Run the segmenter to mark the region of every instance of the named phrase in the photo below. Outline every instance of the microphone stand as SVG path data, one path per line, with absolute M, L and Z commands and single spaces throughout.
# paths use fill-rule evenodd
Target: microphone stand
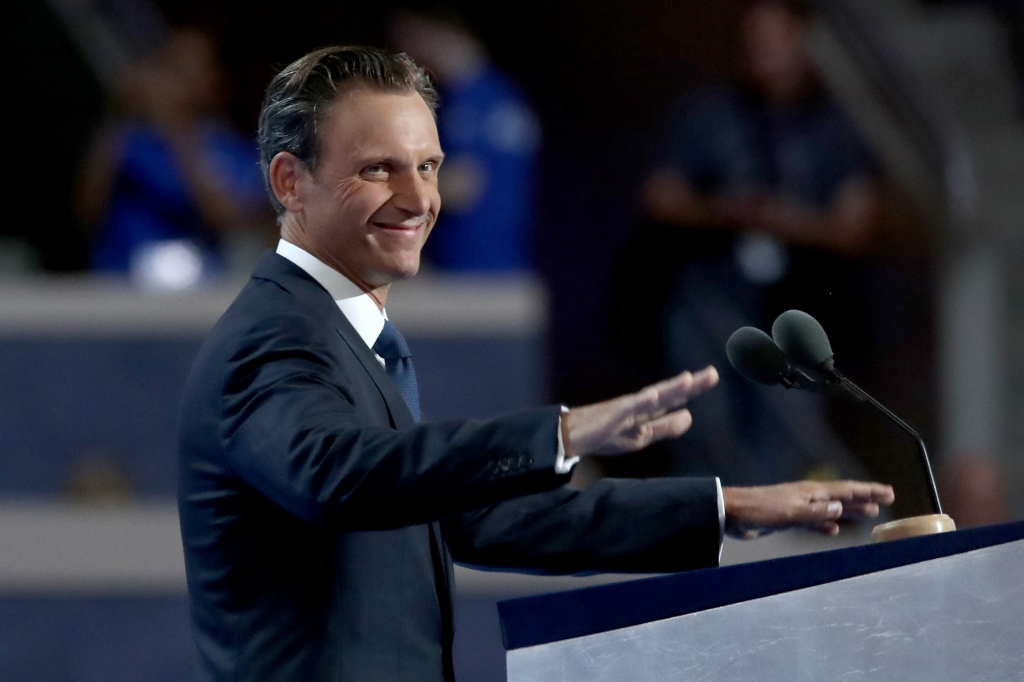
M 935 480 L 928 453 L 924 442 L 920 435 L 907 423 L 843 375 L 834 368 L 829 368 L 827 382 L 834 387 L 839 388 L 858 401 L 866 402 L 876 409 L 888 419 L 912 438 L 916 443 L 920 458 L 928 479 L 931 501 L 935 514 L 943 514 Z

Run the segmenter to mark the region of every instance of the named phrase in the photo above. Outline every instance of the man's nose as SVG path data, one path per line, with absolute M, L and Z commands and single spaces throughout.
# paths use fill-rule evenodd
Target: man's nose
M 420 216 L 426 213 L 430 210 L 432 186 L 417 173 L 403 174 L 392 180 L 393 203 L 396 207 L 412 215 Z

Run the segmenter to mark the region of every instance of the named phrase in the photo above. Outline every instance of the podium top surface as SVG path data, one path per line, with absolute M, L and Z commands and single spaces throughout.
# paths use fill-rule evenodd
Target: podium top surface
M 604 632 L 747 601 L 1024 539 L 1024 521 L 942 534 L 725 567 L 707 569 L 500 602 L 498 607 L 506 650 L 511 650 Z

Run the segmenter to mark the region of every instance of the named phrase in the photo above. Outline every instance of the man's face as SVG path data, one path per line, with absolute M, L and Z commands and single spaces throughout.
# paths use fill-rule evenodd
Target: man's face
M 303 198 L 303 228 L 322 260 L 365 288 L 375 288 L 415 275 L 419 268 L 420 252 L 438 216 L 441 202 L 437 187 L 437 173 L 443 157 L 433 116 L 420 95 L 385 93 L 361 86 L 340 96 L 320 131 L 320 153 L 318 165 L 307 183 Z

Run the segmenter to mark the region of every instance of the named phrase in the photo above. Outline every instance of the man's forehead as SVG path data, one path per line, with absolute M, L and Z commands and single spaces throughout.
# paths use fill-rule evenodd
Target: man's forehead
M 405 127 L 416 126 L 424 130 L 436 131 L 436 122 L 430 108 L 417 92 L 386 92 L 362 86 L 350 90 L 341 92 L 332 105 L 332 110 L 328 117 L 330 121 L 342 128 L 360 130 L 401 126 Z
M 403 152 L 435 154 L 440 152 L 436 122 L 431 111 L 418 93 L 392 93 L 361 87 L 341 94 L 333 106 L 324 130 L 326 146 L 336 146 L 346 154 L 356 153 L 365 154 L 369 153 L 392 154 Z

